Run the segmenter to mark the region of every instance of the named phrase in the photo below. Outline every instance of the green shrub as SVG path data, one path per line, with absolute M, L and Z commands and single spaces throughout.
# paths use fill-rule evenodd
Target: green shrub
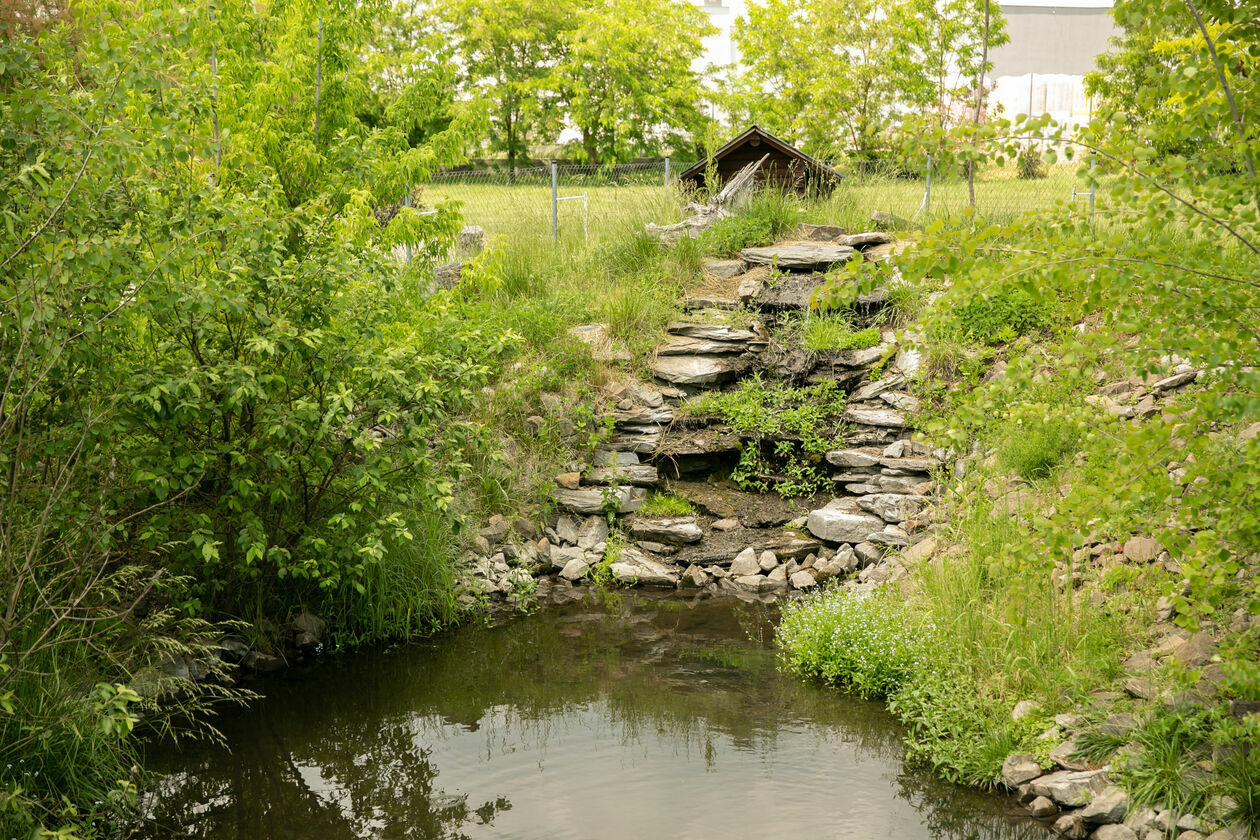
M 775 640 L 787 666 L 801 675 L 820 679 L 852 690 L 864 697 L 884 697 L 894 694 L 924 666 L 924 650 L 931 629 L 914 626 L 901 598 L 886 589 L 868 594 L 835 588 L 785 607 Z
M 689 515 L 695 512 L 693 505 L 684 498 L 670 493 L 660 492 L 655 492 L 648 497 L 638 511 L 641 515 L 649 517 L 672 517 Z
M 1003 467 L 1014 471 L 1025 479 L 1031 481 L 1047 478 L 1069 456 L 1077 451 L 1083 435 L 1077 420 L 1053 411 L 1042 413 L 1035 411 L 1025 411 L 1007 423 L 1001 433 L 997 447 L 998 458 Z
M 736 256 L 744 248 L 768 245 L 774 241 L 775 231 L 770 220 L 759 217 L 742 215 L 729 217 L 721 220 L 702 233 L 699 241 L 704 251 L 722 256 Z
M 1004 286 L 973 297 L 951 310 L 944 330 L 966 339 L 992 345 L 1007 343 L 1021 336 L 1049 330 L 1054 324 L 1054 309 L 1050 302 L 1036 299 L 1023 289 L 1011 286 Z
M 874 327 L 855 331 L 845 317 L 837 315 L 815 315 L 807 318 L 804 322 L 802 340 L 805 347 L 813 352 L 828 352 L 855 349 L 865 349 L 878 345 L 881 339 L 880 331 Z
M 1129 793 L 1133 807 L 1149 807 L 1158 803 L 1175 813 L 1200 813 L 1210 797 L 1207 774 L 1196 765 L 1206 757 L 1211 729 L 1211 713 L 1202 709 L 1186 711 L 1161 710 L 1130 734 L 1135 750 L 1127 752 L 1119 764 L 1118 780 Z

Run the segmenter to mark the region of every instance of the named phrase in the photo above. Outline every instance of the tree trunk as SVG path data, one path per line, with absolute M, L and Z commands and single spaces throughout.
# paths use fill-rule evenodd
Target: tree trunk
M 989 0 L 985 0 L 985 17 L 982 48 L 982 58 L 977 75 L 977 84 L 976 101 L 974 113 L 974 123 L 978 128 L 984 93 L 984 80 L 987 63 L 987 56 L 989 41 L 990 15 L 990 5 Z M 968 185 L 970 206 L 974 210 L 976 206 L 975 199 L 974 180 L 975 160 L 973 156 L 968 162 Z

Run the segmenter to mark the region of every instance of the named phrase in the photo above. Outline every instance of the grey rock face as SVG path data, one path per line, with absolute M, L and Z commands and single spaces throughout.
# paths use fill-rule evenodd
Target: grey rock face
M 847 450 L 833 450 L 826 453 L 826 460 L 832 465 L 843 468 L 855 469 L 870 468 L 879 466 L 881 460 L 878 456 L 866 451 L 858 449 L 849 449 Z
M 759 574 L 761 570 L 755 550 L 751 547 L 743 550 L 732 560 L 729 572 L 730 576 L 736 578 Z
M 1109 786 L 1100 792 L 1081 810 L 1080 815 L 1085 822 L 1090 824 L 1117 823 L 1123 820 L 1128 809 L 1129 796 L 1125 791 L 1115 786 Z
M 677 586 L 679 579 L 677 568 L 666 565 L 650 558 L 635 549 L 627 547 L 623 549 L 620 561 L 612 564 L 610 568 L 611 573 L 616 580 L 625 585 L 633 585 L 672 588 Z
M 610 533 L 608 523 L 604 518 L 597 516 L 590 516 L 583 523 L 578 532 L 577 545 L 581 549 L 589 551 L 598 544 L 606 541 Z
M 630 523 L 630 533 L 633 538 L 640 540 L 648 540 L 669 545 L 683 545 L 698 542 L 702 539 L 703 534 L 694 517 L 681 517 L 683 518 L 639 520 Z
M 746 329 L 724 324 L 712 324 L 681 322 L 671 322 L 666 329 L 669 334 L 713 341 L 748 343 L 763 343 L 768 341 L 769 335 L 764 326 L 755 322 L 752 329 Z
M 1048 797 L 1060 805 L 1074 807 L 1085 804 L 1092 796 L 1106 787 L 1106 776 L 1102 770 L 1094 771 L 1061 771 L 1043 776 L 1031 782 L 1030 786 L 1034 794 Z
M 705 274 L 720 279 L 729 279 L 744 273 L 746 265 L 740 260 L 706 258 L 702 262 L 702 269 Z
M 739 357 L 719 356 L 660 356 L 654 362 L 652 368 L 653 375 L 662 380 L 683 386 L 700 386 L 720 384 L 737 379 L 747 367 L 747 363 Z
M 1002 768 L 1002 775 L 1003 781 L 1008 787 L 1013 788 L 1037 778 L 1043 774 L 1041 767 L 1033 756 L 1025 754 L 1012 754 L 1005 759 Z
M 892 428 L 902 428 L 905 424 L 905 418 L 900 412 L 889 409 L 874 409 L 848 408 L 842 417 L 847 421 L 863 425 Z
M 846 511 L 829 506 L 810 512 L 807 521 L 807 528 L 814 536 L 829 542 L 859 543 L 865 541 L 868 534 L 881 531 L 884 525 L 884 520 L 870 515 Z
M 570 512 L 586 515 L 602 514 L 607 506 L 616 512 L 627 513 L 637 510 L 643 503 L 646 498 L 646 491 L 641 488 L 626 486 L 620 486 L 606 490 L 596 489 L 562 490 L 555 494 L 559 507 Z

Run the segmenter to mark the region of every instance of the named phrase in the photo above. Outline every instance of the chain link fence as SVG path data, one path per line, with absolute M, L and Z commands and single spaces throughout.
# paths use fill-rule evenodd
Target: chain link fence
M 424 186 L 419 199 L 428 206 L 445 199 L 459 201 L 465 224 L 481 226 L 489 236 L 593 238 L 604 233 L 650 222 L 667 223 L 681 219 L 686 198 L 677 188 L 677 176 L 693 164 L 669 159 L 612 166 L 556 165 L 510 170 L 476 170 L 439 172 Z M 961 169 L 924 160 L 919 172 L 901 165 L 895 172 L 846 163 L 835 166 L 843 177 L 827 196 L 807 201 L 807 220 L 860 227 L 878 210 L 917 223 L 962 215 L 971 205 L 968 183 Z M 975 203 L 979 216 L 1000 222 L 1028 211 L 1049 210 L 1065 203 L 1073 212 L 1093 212 L 1098 198 L 1078 162 L 1048 168 L 1033 177 L 1022 177 L 1018 165 L 982 167 L 975 179 Z

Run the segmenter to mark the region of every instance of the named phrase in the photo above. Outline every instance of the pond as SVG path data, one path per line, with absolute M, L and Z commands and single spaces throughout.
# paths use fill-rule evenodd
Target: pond
M 1011 800 L 958 788 L 902 763 L 901 730 L 880 705 L 792 679 L 778 670 L 772 645 L 774 608 L 727 599 L 692 602 L 641 593 L 607 597 L 594 593 L 581 602 L 546 608 L 497 626 L 468 626 L 419 643 L 328 658 L 310 669 L 289 671 L 256 685 L 266 698 L 219 721 L 228 746 L 155 747 L 148 761 L 162 777 L 146 836 L 256 840 L 349 840 L 353 838 L 574 838 L 960 838 L 1019 840 L 1048 837 L 1045 827 L 1020 817 Z

